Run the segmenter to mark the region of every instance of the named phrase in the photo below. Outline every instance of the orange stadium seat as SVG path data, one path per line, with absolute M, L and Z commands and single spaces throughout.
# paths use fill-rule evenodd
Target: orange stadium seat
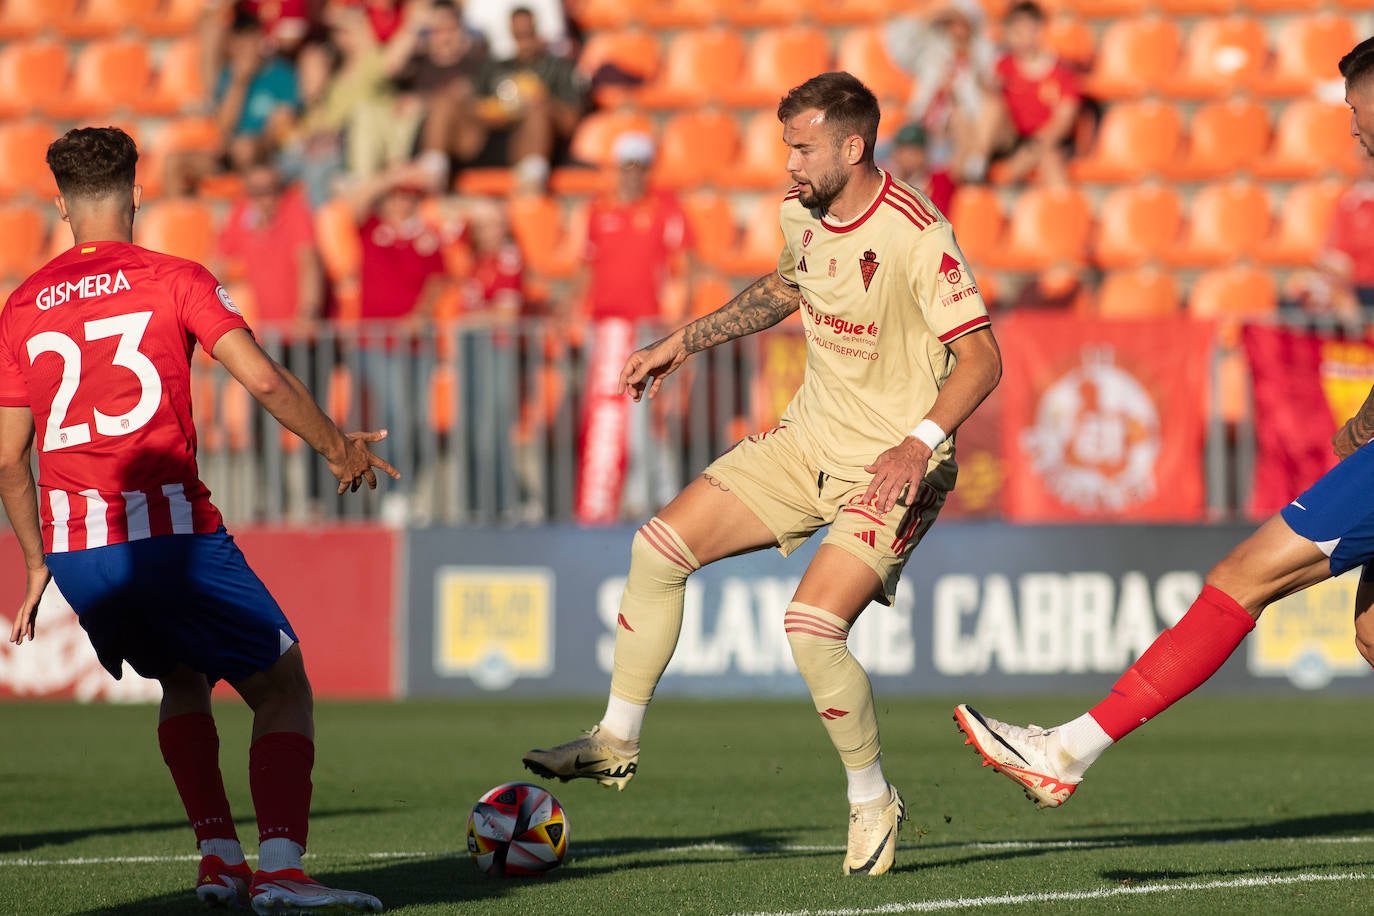
M 1241 6 L 1253 14 L 1260 15 L 1293 12 L 1310 12 L 1314 4 L 1311 0 L 1241 0 Z M 1362 12 L 1367 10 L 1368 4 L 1360 4 L 1359 8 Z M 1350 0 L 1353 4 L 1356 0 Z
M 80 0 L 65 15 L 60 17 L 55 24 L 58 30 L 66 37 L 76 39 L 96 39 L 116 36 L 128 29 L 142 29 L 143 24 L 156 16 L 161 5 L 160 0 Z
M 1087 18 L 1102 20 L 1133 18 L 1145 13 L 1149 4 L 1146 0 L 1060 0 L 1056 5 L 1061 11 L 1072 12 Z
M 133 102 L 141 113 L 166 115 L 190 112 L 203 104 L 210 95 L 204 81 L 202 62 L 202 44 L 197 36 L 190 36 L 169 42 L 155 71 L 151 91 Z
M 913 82 L 912 76 L 892 62 L 884 45 L 882 29 L 879 25 L 848 29 L 841 39 L 837 51 L 835 68 L 852 74 L 861 80 L 879 99 L 905 103 L 910 95 Z
M 88 42 L 78 53 L 74 61 L 71 82 L 65 94 L 50 107 L 57 116 L 80 118 L 111 113 L 136 108 L 135 100 L 145 97 L 150 91 L 152 71 L 147 44 L 140 40 L 114 38 Z
M 696 259 L 711 268 L 722 268 L 735 249 L 738 233 L 729 198 L 720 192 L 712 190 L 701 190 L 683 197 L 682 204 L 692 236 L 693 252 Z
M 1187 310 L 1191 316 L 1201 319 L 1217 320 L 1220 324 L 1219 334 L 1223 345 L 1235 344 L 1237 327 L 1241 320 L 1272 315 L 1278 308 L 1277 285 L 1272 271 L 1251 266 L 1228 266 L 1205 271 L 1196 278 L 1188 295 Z
M 719 99 L 723 92 L 735 85 L 744 62 L 745 44 L 738 32 L 723 27 L 679 32 L 669 40 L 663 65 L 657 79 L 650 81 L 635 94 L 638 105 L 653 109 L 670 109 L 692 107 Z
M 805 26 L 796 26 L 764 30 L 758 33 L 750 46 L 740 78 L 722 93 L 722 102 L 743 108 L 775 106 L 779 98 L 790 89 L 813 76 L 830 69 L 831 53 L 827 34 L 819 29 Z
M 1099 210 L 1100 218 L 1095 228 L 1092 245 L 1093 259 L 1098 266 L 1108 269 L 1136 266 L 1163 259 L 1177 244 L 1183 225 L 1183 203 L 1178 191 L 1172 186 L 1152 182 L 1141 185 L 1126 185 L 1113 189 L 1104 199 Z
M 664 30 L 690 30 L 728 24 L 727 10 L 735 0 L 650 0 L 643 14 L 645 23 L 654 28 Z
M 961 250 L 977 271 L 984 263 L 990 263 L 1002 247 L 1006 221 L 998 193 L 994 188 L 980 185 L 968 185 L 958 189 L 953 198 L 948 216 Z
M 645 8 L 653 5 L 651 0 L 640 0 L 633 2 L 629 0 L 570 0 L 566 5 L 568 14 L 581 28 L 593 33 L 604 30 L 620 29 L 639 20 Z
M 1167 95 L 1178 98 L 1218 98 L 1246 87 L 1265 67 L 1269 53 L 1265 28 L 1259 21 L 1248 16 L 1235 15 L 1222 18 L 1204 19 L 1193 27 L 1188 35 L 1177 74 L 1162 82 L 1160 89 Z
M 849 26 L 880 23 L 898 12 L 898 4 L 871 0 L 809 0 L 802 4 L 805 15 L 818 24 L 826 26 Z
M 737 249 L 726 258 L 723 267 L 727 274 L 753 279 L 776 269 L 782 244 L 778 215 L 783 196 L 763 195 L 748 210 Z
M 740 28 L 764 28 L 785 26 L 805 18 L 801 13 L 805 5 L 798 0 L 736 0 L 721 9 L 730 25 Z
M 78 0 L 3 0 L 0 4 L 0 40 L 11 40 L 32 38 L 53 27 L 69 15 Z
M 1181 298 L 1176 277 L 1173 273 L 1150 267 L 1110 272 L 1103 279 L 1098 292 L 1096 313 L 1099 317 L 1109 319 L 1158 318 L 1172 316 L 1180 311 Z
M 1205 103 L 1197 108 L 1190 120 L 1186 152 L 1165 169 L 1169 177 L 1181 180 L 1207 180 L 1246 171 L 1252 163 L 1263 156 L 1270 143 L 1272 132 L 1267 108 L 1262 103 L 1240 98 Z
M 1320 82 L 1340 79 L 1335 63 L 1358 42 L 1353 21 L 1349 17 L 1327 12 L 1292 20 L 1284 25 L 1276 45 L 1272 67 L 1259 74 L 1252 82 L 1253 91 L 1266 96 L 1291 96 L 1308 95 Z
M 678 189 L 705 184 L 715 184 L 726 176 L 737 158 L 740 142 L 738 125 L 734 116 L 716 109 L 681 111 L 669 117 L 663 128 L 651 177 L 653 183 L 663 187 Z
M 1108 100 L 1137 97 L 1163 84 L 1174 74 L 1181 45 L 1181 30 L 1174 21 L 1156 16 L 1112 20 L 1102 34 L 1093 68 L 1085 80 L 1085 91 L 1093 97 Z
M 1358 142 L 1351 135 L 1351 114 L 1343 104 L 1301 99 L 1290 103 L 1283 109 L 1276 124 L 1273 143 L 1265 157 L 1254 164 L 1253 173 L 1259 177 L 1283 180 L 1295 180 L 1315 178 L 1326 174 L 1353 175 L 1360 170 L 1362 153 Z
M 1274 232 L 1261 246 L 1257 257 L 1262 263 L 1289 266 L 1310 266 L 1315 262 L 1325 244 L 1338 202 L 1346 187 L 1346 183 L 1338 178 L 1294 184 L 1290 187 L 1277 211 L 1277 221 Z
M 494 166 L 492 167 L 465 167 L 459 171 L 454 180 L 454 188 L 459 194 L 477 196 L 505 197 L 515 190 L 515 179 L 513 170 L 508 167 Z
M 197 198 L 176 198 L 163 200 L 142 208 L 135 224 L 135 244 L 154 250 L 206 264 L 216 252 L 216 225 L 213 210 L 209 204 Z
M 1050 20 L 1045 31 L 1045 40 L 1049 48 L 1063 60 L 1085 71 L 1090 69 L 1095 59 L 1097 51 L 1097 41 L 1095 33 L 1086 20 L 1076 15 L 1057 15 Z
M 691 320 L 704 316 L 724 305 L 738 293 L 739 289 L 738 285 L 715 273 L 704 273 L 693 281 L 686 319 Z
M 157 37 L 171 37 L 186 36 L 194 33 L 202 17 L 206 15 L 207 5 L 203 0 L 163 0 L 157 7 L 152 15 L 144 19 L 139 25 L 141 31 L 150 36 Z
M 652 119 L 643 113 L 630 109 L 617 109 L 591 113 L 579 123 L 571 142 L 571 154 L 575 160 L 592 166 L 601 167 L 609 164 L 613 145 L 617 137 L 626 132 L 641 132 L 653 135 L 655 131 Z
M 70 65 L 69 53 L 65 44 L 42 40 L 29 41 L 17 41 L 0 48 L 0 117 L 10 118 L 31 112 L 44 113 L 62 97 L 66 86 Z
M 47 147 L 60 133 L 52 124 L 40 121 L 7 121 L 0 124 L 0 194 L 5 196 L 26 194 L 47 197 L 56 193 L 56 186 L 45 160 Z
M 1070 171 L 1075 180 L 1093 182 L 1122 181 L 1163 174 L 1177 161 L 1183 130 L 1181 113 L 1175 105 L 1155 100 L 1139 100 L 1119 103 L 1108 108 L 1099 127 L 1096 142 L 1086 155 L 1070 162 Z
M 790 186 L 791 181 L 786 170 L 787 147 L 783 144 L 781 132 L 782 127 L 773 111 L 761 110 L 752 115 L 746 124 L 739 157 L 731 168 L 726 171 L 722 179 L 726 186 L 738 189 L 776 189 L 780 192 Z
M 1189 207 L 1188 222 L 1184 237 L 1168 259 L 1170 263 L 1178 266 L 1201 267 L 1220 265 L 1255 255 L 1269 234 L 1272 221 L 1269 199 L 1265 187 L 1247 180 L 1239 180 L 1207 185 L 1194 194 Z
M 660 47 L 657 35 L 639 28 L 597 32 L 591 35 L 578 58 L 578 69 L 589 79 L 603 66 L 613 66 L 625 73 L 636 76 L 647 82 L 656 75 L 660 62 Z M 599 88 L 594 93 L 595 102 L 602 107 L 612 107 L 635 95 L 635 88 L 611 85 Z
M 22 205 L 0 206 L 0 277 L 21 279 L 38 268 L 45 260 L 47 225 L 43 214 L 36 206 Z
M 355 278 L 359 275 L 362 257 L 358 223 L 352 204 L 344 198 L 333 198 L 323 204 L 315 211 L 313 220 L 318 252 L 325 272 L 329 280 L 335 283 L 348 278 Z
M 565 221 L 561 204 L 554 197 L 542 195 L 518 195 L 509 200 L 507 209 L 512 233 L 533 272 L 549 277 L 571 277 L 581 264 L 581 243 L 577 233 L 569 229 L 585 216 L 576 215 Z
M 1226 14 L 1234 11 L 1237 7 L 1240 0 L 1155 0 L 1155 8 L 1161 12 L 1175 16 L 1213 16 Z
M 1089 203 L 1083 192 L 1073 186 L 1060 188 L 1037 186 L 1023 191 L 1012 210 L 1004 244 L 990 258 L 992 267 L 1017 271 L 1038 271 L 1057 266 L 1074 266 L 1084 262 L 1092 223 L 1092 215 Z

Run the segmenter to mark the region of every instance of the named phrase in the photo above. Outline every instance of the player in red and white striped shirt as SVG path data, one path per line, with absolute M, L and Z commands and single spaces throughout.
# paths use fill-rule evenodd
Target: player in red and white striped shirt
M 46 158 L 60 188 L 56 206 L 71 228 L 75 246 L 39 270 L 11 295 L 0 317 L 0 497 L 23 550 L 28 570 L 26 593 L 12 627 L 12 642 L 33 638 L 38 605 L 51 577 L 76 611 L 103 665 L 118 679 L 125 663 L 163 685 L 158 740 L 192 824 L 202 856 L 196 895 L 213 904 L 247 903 L 251 891 L 254 909 L 336 907 L 380 912 L 381 903 L 369 895 L 324 887 L 300 871 L 307 831 L 314 752 L 311 696 L 299 645 L 285 616 L 236 548 L 198 475 L 189 383 L 191 354 L 199 342 L 278 420 L 320 452 L 344 489 L 376 485 L 376 469 L 398 476 L 369 446 L 386 433 L 342 433 L 316 404 L 301 382 L 262 352 L 223 287 L 201 265 L 132 245 L 132 228 L 142 191 L 134 182 L 137 149 L 118 127 L 70 130 L 50 146 Z M 227 679 L 255 712 L 249 778 L 259 825 L 259 871 L 250 872 L 235 831 L 218 764 L 218 738 L 210 706 L 211 685 Z M 36 489 L 29 458 L 36 438 L 39 474 Z

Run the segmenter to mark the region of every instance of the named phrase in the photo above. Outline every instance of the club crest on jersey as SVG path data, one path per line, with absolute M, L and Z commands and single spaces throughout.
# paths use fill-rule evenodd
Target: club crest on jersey
M 120 269 L 113 274 L 105 273 L 88 275 L 77 281 L 61 282 L 40 289 L 35 298 L 36 307 L 44 311 L 72 300 L 92 298 L 131 289 L 131 284 Z
M 939 272 L 945 282 L 952 286 L 957 286 L 963 279 L 962 267 L 959 261 L 946 252 L 942 257 L 939 267 Z
M 804 230 L 802 237 L 802 246 L 804 250 L 810 243 L 814 237 L 813 230 L 808 228 Z
M 864 252 L 859 264 L 865 290 L 868 291 L 872 280 L 880 264 L 874 251 L 870 249 Z
M 831 258 L 829 261 L 828 270 L 827 272 L 829 277 L 834 278 L 837 274 L 837 259 Z

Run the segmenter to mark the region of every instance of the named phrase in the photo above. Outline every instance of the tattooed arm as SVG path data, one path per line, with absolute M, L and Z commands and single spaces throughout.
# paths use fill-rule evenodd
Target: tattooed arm
M 1343 460 L 1374 437 L 1374 390 L 1372 390 L 1355 416 L 1348 420 L 1332 439 L 1334 450 L 1338 458 Z
M 798 290 L 786 282 L 775 272 L 756 281 L 719 309 L 693 321 L 653 344 L 631 354 L 621 373 L 618 391 L 622 394 L 628 390 L 635 401 L 655 395 L 665 377 L 678 369 L 690 354 L 772 327 L 798 309 L 801 300 Z

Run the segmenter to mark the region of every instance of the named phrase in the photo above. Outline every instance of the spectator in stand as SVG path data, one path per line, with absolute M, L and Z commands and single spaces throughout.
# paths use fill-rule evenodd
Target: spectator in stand
M 984 13 L 977 0 L 941 0 L 929 10 L 892 20 L 885 29 L 884 43 L 891 60 L 915 76 L 915 87 L 906 112 L 908 119 L 922 125 L 927 130 L 932 167 L 949 171 L 956 182 L 983 180 L 1003 116 L 996 89 L 997 49 L 984 32 Z
M 421 161 L 429 171 L 434 190 L 444 187 L 453 165 L 479 157 L 487 140 L 473 113 L 477 98 L 477 85 L 487 55 L 480 37 L 464 25 L 460 7 L 449 0 L 417 0 L 407 5 L 401 26 L 386 46 L 386 69 L 402 96 L 396 114 L 420 135 L 411 143 L 421 151 Z
M 926 130 L 919 123 L 909 123 L 900 128 L 895 137 L 889 152 L 887 168 L 894 177 L 925 193 L 941 212 L 948 215 L 955 191 L 955 186 L 948 172 L 944 170 L 935 170 L 931 168 Z
M 461 343 L 462 376 L 460 418 L 470 450 L 468 492 L 477 497 L 483 489 L 493 497 L 497 513 L 511 514 L 523 497 L 517 493 L 517 476 L 525 498 L 541 496 L 526 479 L 530 456 L 514 454 L 512 439 L 518 412 L 520 377 L 517 342 L 525 305 L 523 256 L 513 237 L 502 204 L 493 200 L 479 200 L 469 208 L 462 238 L 471 254 L 471 273 L 464 284 Z
M 399 461 L 413 477 L 416 466 L 416 418 L 427 417 L 431 358 L 428 348 L 416 345 L 431 328 L 435 305 L 448 284 L 439 231 L 427 223 L 420 211 L 428 186 L 428 177 L 409 163 L 360 183 L 351 194 L 361 238 L 360 317 L 364 323 L 359 348 L 359 361 L 367 397 L 367 421 L 389 431 L 386 447 L 394 463 Z M 393 524 L 404 524 L 411 510 L 403 494 L 401 499 L 383 499 L 382 516 Z
M 1041 183 L 1061 185 L 1067 181 L 1067 163 L 1073 151 L 1074 134 L 1082 103 L 1080 80 L 1075 69 L 1056 55 L 1045 43 L 1046 13 L 1035 0 L 1021 0 L 1010 7 L 1003 20 L 1003 41 L 1008 51 L 997 63 L 996 69 L 1006 116 L 998 150 L 1005 155 L 1009 182 L 1021 182 L 1032 176 Z
M 518 186 L 523 190 L 542 191 L 553 163 L 565 159 L 568 142 L 586 110 L 589 88 L 572 59 L 553 53 L 539 33 L 535 18 L 530 9 L 521 5 L 510 14 L 510 27 L 516 47 L 512 57 L 491 61 L 482 69 L 473 98 L 454 98 L 455 104 L 446 109 L 452 124 L 452 134 L 462 139 L 457 156 L 460 165 L 511 165 L 515 169 Z
M 493 58 L 499 60 L 517 57 L 520 40 L 516 33 L 513 14 L 520 9 L 528 10 L 537 26 L 538 36 L 544 44 L 561 56 L 570 56 L 567 16 L 560 0 L 475 0 L 466 4 L 463 17 L 469 27 L 483 36 Z
M 254 325 L 277 330 L 310 333 L 324 312 L 326 289 L 323 268 L 317 252 L 311 215 L 302 191 L 285 184 L 278 168 L 265 158 L 249 168 L 244 175 L 244 196 L 232 206 L 219 236 L 220 255 L 242 267 L 256 304 Z M 309 378 L 299 366 L 292 370 Z
M 596 353 L 597 324 L 619 320 L 634 324 L 634 345 L 648 344 L 662 335 L 669 325 L 681 318 L 681 305 L 691 300 L 685 286 L 690 273 L 690 237 L 686 217 L 674 192 L 649 186 L 648 177 L 655 153 L 653 140 L 646 134 L 631 132 L 619 135 L 612 146 L 617 169 L 615 190 L 592 201 L 588 211 L 584 308 L 592 327 L 591 377 L 597 377 L 596 360 L 609 358 L 622 365 L 626 354 Z M 627 516 L 639 516 L 670 500 L 679 488 L 677 455 L 664 443 L 666 418 L 661 410 L 629 410 L 627 467 L 621 507 Z M 675 282 L 682 287 L 674 296 L 669 286 Z M 659 399 L 653 403 L 667 405 L 670 399 Z
M 1295 273 L 1286 285 L 1281 303 L 1285 311 L 1318 316 L 1329 316 L 1348 321 L 1360 321 L 1363 310 L 1374 308 L 1374 158 L 1364 157 L 1361 175 L 1339 198 L 1322 252 L 1312 269 Z

